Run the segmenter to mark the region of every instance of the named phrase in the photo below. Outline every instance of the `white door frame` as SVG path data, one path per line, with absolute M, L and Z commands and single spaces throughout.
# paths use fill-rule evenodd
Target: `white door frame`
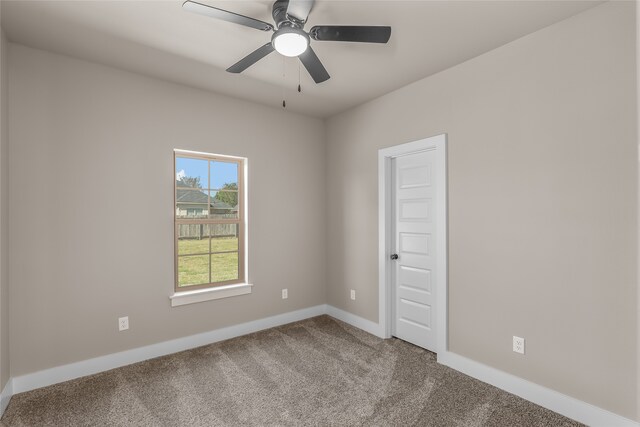
M 392 227 L 392 209 L 391 162 L 392 158 L 435 149 L 437 162 L 436 193 L 436 251 L 438 255 L 436 276 L 437 308 L 437 345 L 438 353 L 445 354 L 448 350 L 448 284 L 447 183 L 447 134 L 443 134 L 378 150 L 378 206 L 379 228 L 379 325 L 380 331 L 385 338 L 391 338 L 392 317 L 392 297 L 391 280 L 393 271 L 390 256 L 390 250 L 393 239 L 391 235 Z

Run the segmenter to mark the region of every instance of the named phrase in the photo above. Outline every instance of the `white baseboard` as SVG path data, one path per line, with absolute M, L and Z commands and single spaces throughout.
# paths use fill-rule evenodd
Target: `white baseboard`
M 11 377 L 7 382 L 4 388 L 0 394 L 0 418 L 3 415 L 8 405 L 13 394 L 13 382 Z
M 593 427 L 640 427 L 639 423 L 603 409 L 518 377 L 450 352 L 440 352 L 438 356 L 438 362 L 465 374 L 494 386 L 567 417 Z
M 465 374 L 523 398 L 527 400 L 565 416 L 593 427 L 640 427 L 639 423 L 598 407 L 491 367 L 456 354 L 449 352 L 439 352 L 438 357 L 438 362 Z M 327 314 L 346 323 L 384 339 L 384 334 L 380 325 L 327 304 Z
M 384 333 L 379 324 L 363 318 L 330 305 L 327 305 L 327 309 L 326 314 L 367 332 L 380 338 L 384 338 Z
M 212 331 L 137 348 L 52 368 L 20 376 L 13 378 L 13 393 L 20 393 L 54 384 L 105 371 L 127 365 L 205 345 L 305 319 L 327 313 L 325 304 L 316 306 L 227 327 Z
M 7 383 L 0 396 L 0 416 L 3 414 L 13 394 L 35 389 L 158 357 L 236 337 L 320 315 L 326 314 L 383 339 L 385 334 L 379 324 L 329 305 L 319 305 L 312 307 L 227 327 L 199 334 L 121 352 L 73 363 L 12 378 Z M 639 423 L 571 397 L 456 354 L 449 352 L 440 352 L 438 356 L 438 362 L 558 413 L 593 427 L 640 427 Z

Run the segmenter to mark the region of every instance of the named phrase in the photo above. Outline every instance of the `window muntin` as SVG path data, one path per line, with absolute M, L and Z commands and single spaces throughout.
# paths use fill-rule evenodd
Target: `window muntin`
M 244 261 L 243 182 L 244 160 L 214 155 L 194 154 L 175 151 L 175 185 L 174 189 L 175 203 L 175 291 L 183 291 L 244 282 Z

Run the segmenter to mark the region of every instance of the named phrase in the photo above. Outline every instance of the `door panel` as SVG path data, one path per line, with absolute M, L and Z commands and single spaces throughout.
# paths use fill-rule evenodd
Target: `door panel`
M 399 207 L 399 214 L 398 218 L 403 221 L 424 221 L 428 222 L 432 219 L 430 217 L 431 209 L 431 199 L 415 199 L 411 200 L 401 200 Z
M 425 256 L 425 257 L 429 255 L 429 235 L 422 233 L 400 233 L 399 237 L 400 246 L 399 251 L 406 254 L 412 254 L 421 256 Z
M 415 166 L 408 165 L 400 168 L 398 176 L 399 187 L 403 189 L 422 187 L 430 185 L 430 166 L 419 165 Z
M 431 271 L 427 269 L 423 269 L 410 267 L 401 265 L 398 270 L 398 286 L 410 287 L 430 293 L 431 291 Z
M 410 324 L 412 323 L 418 325 L 421 329 L 430 329 L 431 324 L 430 322 L 431 318 L 430 313 L 431 309 L 430 305 L 418 303 L 412 300 L 408 300 L 400 297 L 399 302 L 399 320 Z
M 436 352 L 436 301 L 435 288 L 432 284 L 432 277 L 435 277 L 436 259 L 434 234 L 435 230 L 434 202 L 435 198 L 435 150 L 398 157 L 392 160 L 393 178 L 394 250 L 398 257 L 394 262 L 393 292 L 394 296 L 394 323 L 393 334 L 399 338 Z

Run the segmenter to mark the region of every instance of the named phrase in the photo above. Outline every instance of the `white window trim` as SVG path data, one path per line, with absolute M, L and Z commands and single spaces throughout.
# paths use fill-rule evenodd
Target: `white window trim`
M 253 284 L 242 283 L 215 287 L 182 292 L 176 292 L 169 297 L 171 301 L 171 306 L 174 307 L 201 302 L 241 295 L 250 294 L 252 291 Z
M 237 284 L 224 285 L 215 287 L 198 289 L 189 291 L 179 292 L 174 291 L 169 297 L 171 303 L 171 307 L 175 307 L 202 302 L 248 294 L 252 293 L 253 284 L 247 283 L 235 283 Z M 245 281 L 249 281 L 248 277 L 249 271 L 248 267 L 249 263 L 248 238 L 249 232 L 248 213 L 248 166 L 249 158 L 243 157 L 213 154 L 222 157 L 227 157 L 231 159 L 241 159 L 244 165 L 243 169 L 244 185 L 244 198 L 243 202 L 244 216 L 244 277 Z M 212 155 L 211 153 L 207 153 L 180 149 L 174 149 L 174 154 L 181 154 Z M 171 173 L 175 174 L 175 170 Z M 175 209 L 174 205 L 171 209 Z

